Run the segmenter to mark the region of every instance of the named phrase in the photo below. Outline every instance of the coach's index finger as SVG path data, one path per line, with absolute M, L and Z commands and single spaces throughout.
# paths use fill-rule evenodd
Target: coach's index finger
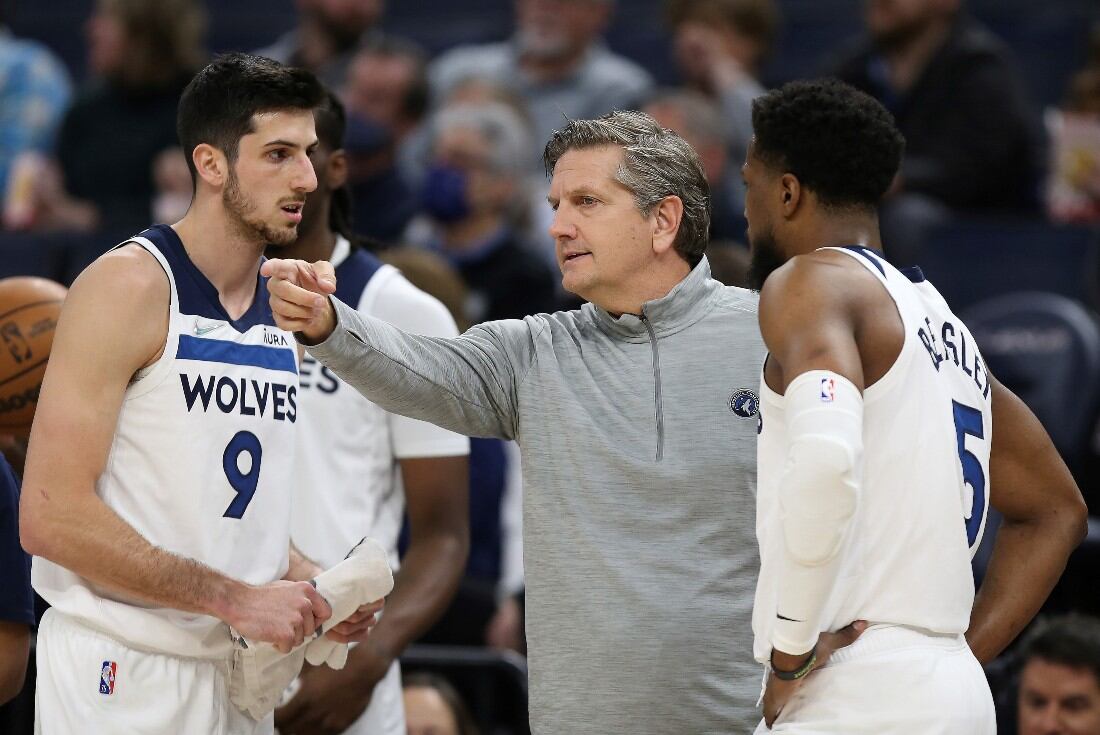
M 286 280 L 298 286 L 299 280 L 298 276 L 299 270 L 295 261 L 286 259 L 268 259 L 262 263 L 260 271 L 261 275 L 268 278 Z

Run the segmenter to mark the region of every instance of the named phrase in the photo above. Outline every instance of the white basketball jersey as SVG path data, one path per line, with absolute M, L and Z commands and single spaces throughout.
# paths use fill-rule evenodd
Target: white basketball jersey
M 822 631 L 834 631 L 860 618 L 874 624 L 901 624 L 946 634 L 962 634 L 968 627 L 975 592 L 970 561 L 984 530 L 989 494 L 989 458 L 992 429 L 989 379 L 972 335 L 918 269 L 896 270 L 875 251 L 860 247 L 837 248 L 863 265 L 881 282 L 897 306 L 905 330 L 902 352 L 887 373 L 864 391 L 863 460 L 860 502 L 843 549 L 839 577 L 823 613 Z M 761 567 L 754 607 L 755 656 L 762 662 L 769 659 L 778 588 L 785 582 L 777 577 L 783 542 L 777 494 L 789 447 L 784 415 L 784 397 L 770 390 L 762 378 L 758 456 L 757 532 L 761 550 Z
M 191 261 L 173 229 L 159 224 L 131 240 L 150 252 L 164 268 L 171 286 L 168 333 L 162 357 L 136 375 L 126 391 L 105 470 L 95 485 L 100 498 L 151 543 L 173 553 L 196 560 L 238 580 L 260 585 L 280 578 L 287 570 L 295 422 L 298 414 L 298 355 L 292 336 L 274 326 L 264 279 L 259 277 L 253 304 L 239 320 L 232 320 L 221 305 L 217 290 Z M 33 559 L 33 586 L 54 608 L 137 649 L 198 658 L 222 658 L 231 652 L 228 626 L 213 617 L 145 605 L 100 588 L 46 559 Z
M 431 424 L 385 412 L 307 354 L 301 368 L 301 429 L 297 435 L 292 536 L 296 546 L 307 556 L 326 568 L 339 562 L 360 539 L 368 535 L 389 550 L 393 567 L 397 566 L 396 547 L 404 516 L 405 501 L 398 459 L 468 455 L 469 439 Z M 414 287 L 395 269 L 362 250 L 351 248 L 347 240 L 340 237 L 331 259 L 337 275 L 336 297 L 367 315 L 380 318 L 408 332 L 431 336 L 451 337 L 458 335 L 454 320 L 439 301 Z

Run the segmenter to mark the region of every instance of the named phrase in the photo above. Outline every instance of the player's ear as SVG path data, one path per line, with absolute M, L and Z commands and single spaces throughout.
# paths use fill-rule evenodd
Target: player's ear
M 348 176 L 348 165 L 346 152 L 342 149 L 337 149 L 330 154 L 328 158 L 326 174 L 326 184 L 329 190 L 334 190 L 342 187 L 346 184 Z
M 790 218 L 798 209 L 803 194 L 799 180 L 793 174 L 788 173 L 781 175 L 780 182 L 780 194 L 783 213 L 786 218 Z
M 201 143 L 195 147 L 192 153 L 192 158 L 198 176 L 208 184 L 214 187 L 222 187 L 228 178 L 228 161 L 222 151 L 207 143 Z

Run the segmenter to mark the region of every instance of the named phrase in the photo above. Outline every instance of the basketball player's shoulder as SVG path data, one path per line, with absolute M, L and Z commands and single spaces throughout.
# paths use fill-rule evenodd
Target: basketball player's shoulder
M 761 312 L 776 308 L 776 302 L 782 302 L 785 310 L 795 303 L 802 303 L 808 306 L 841 305 L 851 300 L 854 293 L 853 288 L 858 288 L 866 276 L 865 270 L 846 255 L 835 251 L 820 250 L 794 256 L 768 276 L 761 290 L 760 299 Z
M 96 293 L 103 292 L 129 304 L 150 306 L 160 303 L 167 305 L 171 291 L 167 275 L 155 257 L 138 244 L 131 242 L 109 251 L 98 258 L 83 271 L 73 283 L 72 290 L 78 293 L 90 291 Z

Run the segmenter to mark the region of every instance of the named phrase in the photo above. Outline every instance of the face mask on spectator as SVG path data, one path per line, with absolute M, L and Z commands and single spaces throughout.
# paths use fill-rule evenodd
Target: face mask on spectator
M 436 164 L 427 171 L 421 193 L 421 203 L 427 214 L 440 223 L 448 224 L 462 220 L 470 214 L 470 205 L 468 197 L 466 174 L 460 169 L 443 164 Z

